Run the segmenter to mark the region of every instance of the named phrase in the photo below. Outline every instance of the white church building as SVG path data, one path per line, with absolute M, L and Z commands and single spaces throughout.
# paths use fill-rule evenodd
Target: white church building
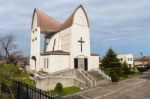
M 30 70 L 35 72 L 37 73 L 41 71 L 49 74 L 54 74 L 63 71 L 67 71 L 69 74 L 69 70 L 76 69 L 80 70 L 81 71 L 88 71 L 95 70 L 99 68 L 99 55 L 97 54 L 92 54 L 90 48 L 90 27 L 88 17 L 82 5 L 79 5 L 75 10 L 63 24 L 60 23 L 47 15 L 41 11 L 37 9 L 34 9 L 32 20 L 31 31 L 31 47 L 30 66 Z M 39 85 L 40 87 L 49 83 L 50 83 L 48 79 L 47 82 L 42 82 L 42 80 L 41 80 Z M 41 35 L 45 35 L 42 37 L 44 38 L 44 42 L 42 42 Z M 79 81 L 76 76 L 75 80 L 79 82 Z M 43 48 L 44 51 L 42 53 L 41 50 Z M 66 77 L 70 75 L 65 75 L 65 77 Z M 41 47 L 41 45 L 44 46 L 44 47 Z M 84 83 L 88 81 L 83 80 L 85 81 Z M 65 84 L 67 85 L 65 81 L 64 86 Z M 62 82 L 64 81 L 60 81 L 58 82 Z M 61 76 L 62 77 L 63 73 Z M 55 79 L 57 78 L 56 76 Z M 65 79 L 67 78 L 62 78 Z
M 60 23 L 45 14 L 39 10 L 37 9 L 34 10 L 32 22 L 31 43 L 31 49 L 30 68 L 31 70 L 40 71 L 44 71 L 50 73 L 56 72 L 59 71 L 66 69 L 73 69 L 77 68 L 83 70 L 88 70 L 95 69 L 99 68 L 99 55 L 95 54 L 92 54 L 90 50 L 90 44 L 89 21 L 86 13 L 83 7 L 79 6 L 63 24 Z M 44 51 L 45 52 L 41 53 L 41 40 L 40 35 L 44 33 L 44 37 L 45 41 L 43 45 L 44 47 Z

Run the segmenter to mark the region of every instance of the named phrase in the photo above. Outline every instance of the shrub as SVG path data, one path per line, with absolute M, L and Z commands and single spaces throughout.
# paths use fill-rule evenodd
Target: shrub
M 55 88 L 55 92 L 60 93 L 64 92 L 63 91 L 63 85 L 61 83 L 57 83 Z
M 111 69 L 116 73 L 116 75 L 119 77 L 121 77 L 123 73 L 122 74 L 122 69 L 119 67 L 115 67 Z
M 110 73 L 111 81 L 114 82 L 118 82 L 119 81 L 119 77 L 112 68 L 110 71 Z
M 137 68 L 139 72 L 143 72 L 147 71 L 147 68 L 146 67 L 142 68 L 144 67 L 139 67 Z
M 129 75 L 131 73 L 129 68 L 127 66 L 123 66 L 122 69 L 123 71 L 123 75 Z

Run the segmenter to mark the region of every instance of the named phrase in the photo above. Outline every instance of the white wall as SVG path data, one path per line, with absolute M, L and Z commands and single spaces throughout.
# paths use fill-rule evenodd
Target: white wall
M 89 70 L 98 69 L 99 67 L 99 56 L 91 56 L 91 60 L 89 68 Z
M 85 13 L 81 7 L 76 11 L 74 18 L 74 23 L 77 24 L 87 27 L 88 25 L 88 21 L 86 16 Z
M 89 32 L 89 28 L 87 22 L 87 18 L 82 8 L 79 8 L 75 14 L 73 24 L 70 28 L 71 28 L 71 52 L 70 59 L 71 57 L 70 62 L 71 68 L 74 68 L 74 58 L 78 56 L 79 55 L 87 56 L 85 57 L 88 58 L 88 67 L 90 64 L 89 65 L 90 61 L 90 41 Z M 82 44 L 82 53 L 81 50 L 81 43 L 77 42 L 81 39 L 82 36 L 82 40 L 85 42 Z
M 50 41 L 49 39 L 48 44 L 46 50 L 47 51 L 53 51 L 53 47 L 54 45 L 54 50 L 60 50 L 59 47 L 60 40 L 59 37 L 59 32 L 55 34 L 50 38 Z M 54 44 L 54 40 L 56 40 L 55 43 L 55 47 Z
M 70 68 L 69 67 L 69 55 L 47 55 L 45 56 L 41 56 L 41 61 L 39 62 L 41 62 L 40 66 L 41 64 L 41 69 L 47 72 L 51 73 L 59 71 L 66 69 Z M 49 61 L 48 64 L 49 62 L 48 68 L 44 66 L 44 59 L 47 59 L 47 57 Z
M 70 52 L 71 44 L 71 30 L 72 29 L 68 28 L 64 30 L 63 29 L 60 33 L 60 34 L 61 43 L 60 41 L 61 45 L 60 43 L 62 50 L 62 51 L 66 52 Z
M 37 25 L 37 15 L 35 14 L 34 16 L 32 29 L 31 32 L 31 48 L 30 63 L 30 70 L 34 70 L 39 71 L 40 57 L 40 29 Z M 35 65 L 35 60 L 31 59 L 32 56 L 35 56 L 36 58 L 36 68 Z

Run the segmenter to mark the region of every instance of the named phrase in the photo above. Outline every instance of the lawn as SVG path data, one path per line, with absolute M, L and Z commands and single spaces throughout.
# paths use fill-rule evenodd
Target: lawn
M 138 76 L 139 76 L 144 73 L 140 72 L 136 72 L 131 74 L 130 74 L 127 76 L 121 76 L 119 79 L 120 81 L 125 80 L 129 78 L 135 77 Z
M 123 76 L 119 78 L 119 81 L 125 80 L 129 78 L 130 77 L 123 77 Z
M 58 95 L 63 96 L 71 94 L 76 93 L 80 91 L 80 88 L 75 86 L 69 86 L 71 87 L 67 87 L 63 88 L 63 92 L 62 93 L 58 93 L 53 90 L 47 91 L 50 93 Z

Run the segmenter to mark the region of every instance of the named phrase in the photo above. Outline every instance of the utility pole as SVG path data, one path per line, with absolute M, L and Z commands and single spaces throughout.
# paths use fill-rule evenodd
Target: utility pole
M 144 53 L 140 52 L 141 57 L 142 59 L 143 54 Z

